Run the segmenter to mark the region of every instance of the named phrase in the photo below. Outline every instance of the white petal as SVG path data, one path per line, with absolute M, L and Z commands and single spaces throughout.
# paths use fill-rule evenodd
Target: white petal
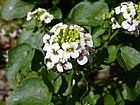
M 63 67 L 59 64 L 57 64 L 57 69 L 59 72 L 63 72 Z
M 61 29 L 66 29 L 68 26 L 65 24 L 64 23 L 61 27 Z
M 70 54 L 72 58 L 76 58 L 80 55 L 79 54 L 78 50 L 73 50 L 75 51 L 70 53 Z
M 59 35 L 61 29 L 60 28 L 56 28 L 58 29 L 54 32 L 55 35 Z
M 48 42 L 47 44 L 46 42 L 43 48 L 44 51 L 47 51 L 49 46 Z
M 50 30 L 51 34 L 52 33 L 56 31 L 56 27 L 52 27 Z
M 79 65 L 83 65 L 87 63 L 88 62 L 88 58 L 85 56 L 80 56 L 77 60 L 77 61 Z
M 129 27 L 128 30 L 129 31 L 133 31 L 137 28 L 133 25 Z
M 78 47 L 78 43 L 76 42 L 70 42 L 70 46 L 74 47 L 74 49 L 77 49 Z
M 70 53 L 64 52 L 64 56 L 63 54 L 64 59 L 66 59 L 66 60 L 70 58 Z
M 53 63 L 58 63 L 59 61 L 59 56 L 57 55 L 52 55 L 50 58 Z
M 90 33 L 86 33 L 85 36 L 89 38 L 91 41 L 92 37 Z
M 127 6 L 126 5 L 122 5 L 121 10 L 121 12 L 127 12 Z
M 130 23 L 129 25 L 127 20 L 122 22 L 122 26 L 124 29 L 128 29 L 130 27 Z
M 54 43 L 52 46 L 52 48 L 56 51 L 60 49 L 60 47 L 58 43 Z
M 72 64 L 69 62 L 67 62 L 64 66 L 64 68 L 65 70 L 72 69 Z
M 129 16 L 131 15 L 126 12 L 125 13 L 124 11 L 123 16 L 125 19 L 130 19 L 131 17 Z
M 64 58 L 64 51 L 61 49 L 60 49 L 56 52 L 58 52 L 59 58 Z
M 49 52 L 47 52 L 45 56 L 45 59 L 47 59 L 51 57 L 51 53 Z
M 46 65 L 48 68 L 48 69 L 52 69 L 54 67 L 54 63 L 53 63 L 50 61 L 48 61 Z
M 93 41 L 88 41 L 87 44 L 87 46 L 92 47 L 93 47 Z
M 67 42 L 62 44 L 62 48 L 65 50 L 70 47 L 70 44 Z
M 31 16 L 32 13 L 30 12 L 28 12 L 26 20 L 28 21 L 31 20 L 32 17 Z
M 118 14 L 121 12 L 120 6 L 119 6 L 115 8 L 115 13 Z
M 43 37 L 43 43 L 47 43 L 50 38 L 50 35 L 49 34 L 45 34 Z
M 135 26 L 138 26 L 138 23 L 135 19 L 132 21 Z
M 51 19 L 49 18 L 44 20 L 46 24 L 47 23 L 50 23 L 51 21 Z
M 51 14 L 48 15 L 51 21 L 52 20 L 54 19 L 54 16 Z

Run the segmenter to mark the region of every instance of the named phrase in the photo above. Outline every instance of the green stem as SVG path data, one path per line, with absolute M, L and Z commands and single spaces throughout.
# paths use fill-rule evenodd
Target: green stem
M 119 30 L 117 30 L 110 36 L 108 41 L 104 43 L 103 48 L 107 47 L 108 45 L 114 37 L 118 34 Z
M 118 34 L 119 30 L 117 30 L 110 36 L 108 41 L 104 43 L 103 47 L 100 49 L 100 51 L 94 59 L 92 65 L 93 65 L 99 60 L 101 59 L 99 59 L 102 53 L 102 51 L 105 47 L 109 46 L 108 45 L 117 34 Z

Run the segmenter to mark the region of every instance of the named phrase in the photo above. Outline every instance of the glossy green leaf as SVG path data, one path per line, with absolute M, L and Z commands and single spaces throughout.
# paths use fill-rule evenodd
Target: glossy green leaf
M 34 71 L 38 71 L 42 66 L 44 62 L 44 59 L 45 55 L 39 50 L 35 49 L 35 53 L 33 59 L 32 60 L 31 69 Z
M 19 70 L 25 70 L 31 65 L 31 61 L 33 57 L 34 53 L 34 50 L 30 45 L 26 44 L 23 44 L 19 45 L 9 50 L 8 57 L 9 60 L 6 68 L 7 72 L 7 78 L 9 82 L 10 86 L 14 88 L 17 84 L 16 76 Z
M 66 90 L 63 94 L 64 96 L 68 96 L 66 95 L 70 94 L 71 90 L 71 84 L 73 73 L 73 71 L 72 71 L 68 74 L 64 75 L 68 85 Z
M 60 75 L 53 83 L 54 89 L 56 94 L 58 92 L 60 87 L 62 83 L 62 79 Z
M 140 101 L 139 97 L 140 93 L 140 81 L 137 81 L 135 88 L 131 88 L 129 87 L 125 84 L 123 84 L 123 89 L 122 94 L 124 99 L 132 101 L 135 101 L 136 99 Z
M 50 101 L 51 101 L 51 97 L 52 97 L 51 93 L 48 92 L 48 88 L 47 87 L 43 82 L 43 81 L 36 77 L 31 77 L 33 78 L 29 78 L 23 81 L 20 87 L 18 88 L 9 96 L 8 101 L 8 105 L 49 105 Z
M 105 61 L 107 63 L 109 63 L 114 62 L 117 56 L 117 53 L 119 49 L 114 45 L 109 45 L 111 46 L 107 46 L 107 48 L 109 56 Z
M 96 38 L 97 38 L 105 32 L 105 28 L 104 30 L 102 27 L 98 27 L 100 28 L 96 28 L 93 32 L 92 35 L 93 39 Z
M 33 29 L 36 27 L 36 21 L 34 20 L 30 20 L 32 21 L 26 21 L 22 26 L 22 27 L 28 29 L 26 30 L 30 29 L 28 30 Z
M 2 7 L 1 15 L 3 19 L 8 20 L 9 20 L 17 18 L 21 18 L 26 16 L 26 14 L 34 8 L 34 5 L 32 4 L 30 4 L 21 0 L 6 0 L 4 5 Z
M 103 22 L 102 16 L 104 13 L 108 13 L 109 11 L 108 6 L 105 2 L 99 1 L 97 2 L 92 2 L 94 3 L 88 2 L 83 2 L 79 4 L 77 4 L 77 6 L 72 10 L 71 17 L 72 21 L 77 24 L 83 25 L 98 26 L 102 24 Z
M 116 105 L 113 97 L 111 94 L 106 94 L 104 97 L 104 105 Z
M 94 91 L 90 91 L 88 95 L 87 96 L 83 98 L 83 103 L 88 103 L 89 104 L 96 105 L 97 102 L 100 97 L 100 95 L 98 94 L 96 95 L 92 92 Z
M 47 67 L 42 66 L 44 67 L 41 68 L 42 78 L 44 82 L 47 86 L 49 90 L 49 91 L 54 92 L 54 87 L 52 83 L 52 79 L 51 79 L 49 74 L 46 68 Z
M 42 38 L 44 34 L 44 33 L 39 32 L 41 31 L 33 32 L 33 30 L 29 30 L 23 29 L 23 30 L 19 38 L 18 42 L 19 44 L 23 43 L 27 43 L 31 45 L 33 48 L 40 49 L 43 45 L 43 38 Z
M 60 8 L 57 7 L 53 7 L 48 10 L 50 14 L 51 13 L 53 15 L 55 19 L 61 19 L 62 17 L 62 13 Z
M 128 70 L 130 70 L 140 63 L 140 55 L 138 51 L 131 47 L 127 46 L 124 46 L 120 48 L 120 51 L 117 56 L 118 61 L 120 65 L 124 68 Z
M 101 38 L 93 38 L 93 47 L 95 48 L 101 46 Z

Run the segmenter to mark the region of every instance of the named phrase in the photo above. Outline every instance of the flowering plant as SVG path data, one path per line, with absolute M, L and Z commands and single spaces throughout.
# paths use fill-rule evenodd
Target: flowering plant
M 137 1 L 133 2 L 122 2 L 114 1 L 117 6 L 112 5 L 113 1 L 103 0 L 94 2 L 91 0 L 81 1 L 77 2 L 76 0 L 69 1 L 65 1 L 65 6 L 63 5 L 63 1 L 55 0 L 38 1 L 34 0 L 29 1 L 23 0 L 6 0 L 6 1 L 1 10 L 1 15 L 3 19 L 8 20 L 18 18 L 23 18 L 25 21 L 22 26 L 22 32 L 20 33 L 17 45 L 9 50 L 8 54 L 7 77 L 9 84 L 14 90 L 8 99 L 8 105 L 39 105 L 37 104 L 46 105 L 117 105 L 124 105 L 130 103 L 134 104 L 139 101 L 140 90 L 139 87 L 140 83 L 139 79 L 140 69 L 139 71 L 140 63 L 139 43 L 140 37 L 139 38 L 140 18 L 140 6 Z M 20 9 L 22 11 L 17 13 Z

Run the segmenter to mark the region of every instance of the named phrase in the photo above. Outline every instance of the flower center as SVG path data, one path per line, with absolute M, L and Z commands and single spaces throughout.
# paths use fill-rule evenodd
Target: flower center
M 52 54 L 54 55 L 58 55 L 58 52 L 53 49 L 52 50 Z
M 74 52 L 74 47 L 70 47 L 66 49 L 66 52 Z

